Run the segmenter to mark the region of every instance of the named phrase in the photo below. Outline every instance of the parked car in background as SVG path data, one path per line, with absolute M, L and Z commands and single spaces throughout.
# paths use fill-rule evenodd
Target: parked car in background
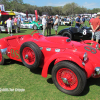
M 20 24 L 20 28 L 28 28 L 36 30 L 38 29 L 42 29 L 42 24 L 38 21 L 27 22 L 29 21 L 27 20 L 24 21 L 24 22 Z

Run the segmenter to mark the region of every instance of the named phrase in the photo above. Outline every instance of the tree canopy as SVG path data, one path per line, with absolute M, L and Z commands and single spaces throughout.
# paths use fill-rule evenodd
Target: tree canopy
M 57 15 L 55 14 L 62 15 L 66 15 L 64 16 L 79 14 L 90 13 L 91 14 L 95 13 L 100 12 L 100 8 L 88 9 L 84 7 L 82 7 L 75 3 L 74 2 L 65 4 L 64 6 L 59 6 L 55 7 L 51 6 L 45 6 L 39 7 L 35 5 L 31 5 L 29 4 L 23 3 L 23 0 L 0 0 L 0 4 L 4 4 L 6 10 L 14 10 L 18 12 L 21 12 L 26 13 L 27 10 L 29 12 L 27 13 L 34 14 L 34 10 L 37 10 L 39 15 L 42 15 L 43 12 L 48 12 L 49 15 Z

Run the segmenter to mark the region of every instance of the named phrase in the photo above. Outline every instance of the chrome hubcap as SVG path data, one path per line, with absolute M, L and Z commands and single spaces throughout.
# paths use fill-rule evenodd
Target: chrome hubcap
M 25 55 L 25 59 L 28 59 L 28 55 Z
M 61 78 L 65 84 L 66 83 L 68 85 L 69 85 L 68 80 L 65 78 Z

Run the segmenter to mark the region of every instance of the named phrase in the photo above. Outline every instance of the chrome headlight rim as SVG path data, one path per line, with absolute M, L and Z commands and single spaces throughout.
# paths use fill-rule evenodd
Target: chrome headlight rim
M 96 44 L 96 49 L 100 50 L 99 49 L 99 44 Z
M 85 52 L 83 56 L 83 61 L 86 62 L 88 58 L 87 52 Z

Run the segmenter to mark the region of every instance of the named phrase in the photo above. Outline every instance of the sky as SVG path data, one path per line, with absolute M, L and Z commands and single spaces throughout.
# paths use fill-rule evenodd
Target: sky
M 86 9 L 100 8 L 100 0 L 23 0 L 24 3 L 27 3 L 31 5 L 35 5 L 39 7 L 42 6 L 63 6 L 68 3 L 72 3 L 72 2 L 76 3 L 80 6 L 83 7 L 81 6 L 88 8 Z

